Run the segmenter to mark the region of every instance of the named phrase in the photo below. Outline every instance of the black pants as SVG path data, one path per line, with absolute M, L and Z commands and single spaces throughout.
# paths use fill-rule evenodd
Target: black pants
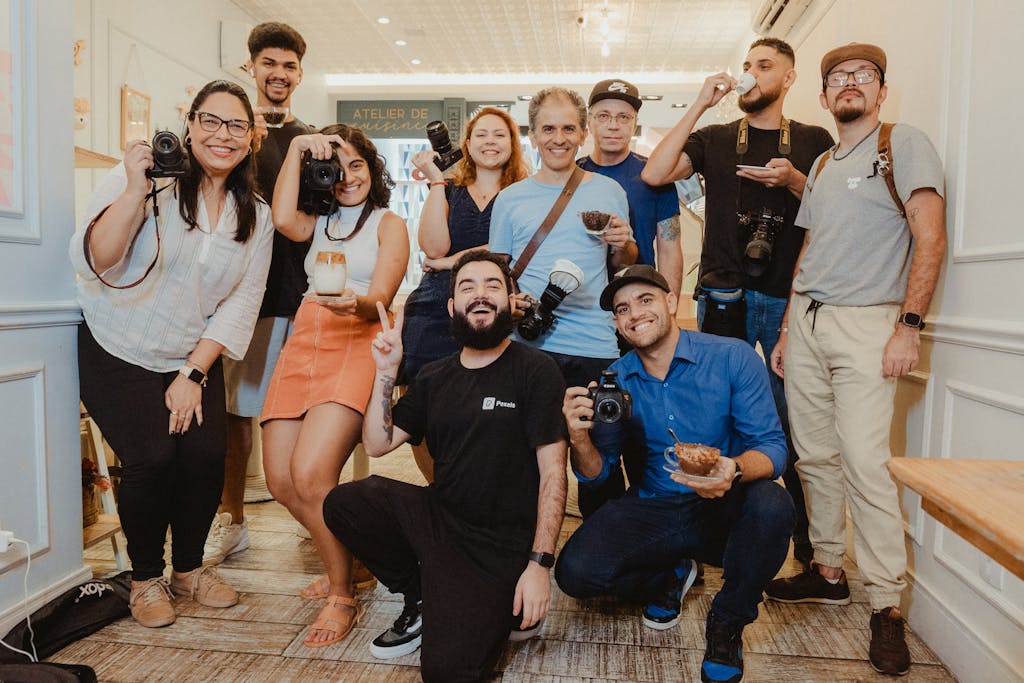
M 527 563 L 527 551 L 513 552 L 472 544 L 460 528 L 431 500 L 427 488 L 376 476 L 338 486 L 326 497 L 323 507 L 325 523 L 335 536 L 393 593 L 405 594 L 407 599 L 422 598 L 422 628 L 421 673 L 426 683 L 476 681 L 490 678 L 513 626 L 512 610 L 516 584 Z
M 150 371 L 108 354 L 94 339 L 86 323 L 79 329 L 78 350 L 81 399 L 122 463 L 123 471 L 118 500 L 119 513 L 135 580 L 140 581 L 161 576 L 165 568 L 164 545 L 168 525 L 172 533 L 172 567 L 179 572 L 188 572 L 202 565 L 204 544 L 220 499 L 223 484 L 226 443 L 226 413 L 223 374 L 220 359 L 211 367 L 202 397 L 203 426 L 194 420 L 184 435 L 168 435 L 169 413 L 164 401 L 165 391 L 179 372 L 160 373 Z

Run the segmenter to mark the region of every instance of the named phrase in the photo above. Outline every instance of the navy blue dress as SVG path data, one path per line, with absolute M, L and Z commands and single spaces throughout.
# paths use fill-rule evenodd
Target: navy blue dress
M 405 317 L 402 336 L 404 353 L 398 379 L 398 384 L 408 384 L 426 363 L 451 355 L 461 349 L 452 336 L 447 304 L 450 294 L 450 270 L 436 272 L 424 273 L 419 285 L 408 297 L 405 304 Z M 446 187 L 448 206 L 448 227 L 451 245 L 448 255 L 487 244 L 489 236 L 489 227 L 494 198 L 481 211 L 465 186 Z

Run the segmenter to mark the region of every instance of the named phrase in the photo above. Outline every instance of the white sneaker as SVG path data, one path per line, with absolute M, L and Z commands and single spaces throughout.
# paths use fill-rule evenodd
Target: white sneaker
M 245 550 L 250 547 L 247 521 L 243 520 L 242 524 L 231 524 L 232 518 L 228 511 L 215 515 L 204 549 L 203 565 L 216 565 L 224 561 L 228 556 Z

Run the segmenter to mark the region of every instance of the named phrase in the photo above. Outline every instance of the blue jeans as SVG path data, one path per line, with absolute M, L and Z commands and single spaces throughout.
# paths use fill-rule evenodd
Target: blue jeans
M 721 499 L 705 499 L 693 494 L 660 498 L 642 498 L 632 495 L 609 501 L 587 518 L 564 546 L 555 569 L 556 581 L 563 592 L 578 599 L 610 594 L 645 603 L 660 594 L 675 579 L 674 568 L 686 557 L 723 568 L 723 586 L 712 602 L 712 610 L 724 622 L 743 627 L 756 619 L 764 588 L 773 579 L 785 561 L 795 518 L 791 498 L 778 484 L 766 479 L 736 486 Z

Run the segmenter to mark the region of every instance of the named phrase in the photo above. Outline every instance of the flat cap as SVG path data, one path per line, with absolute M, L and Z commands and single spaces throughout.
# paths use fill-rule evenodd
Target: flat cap
M 834 49 L 825 54 L 821 62 L 821 77 L 825 78 L 830 71 L 837 65 L 848 60 L 859 59 L 870 61 L 878 67 L 884 77 L 886 69 L 886 53 L 879 47 L 874 45 L 862 43 L 851 43 Z

